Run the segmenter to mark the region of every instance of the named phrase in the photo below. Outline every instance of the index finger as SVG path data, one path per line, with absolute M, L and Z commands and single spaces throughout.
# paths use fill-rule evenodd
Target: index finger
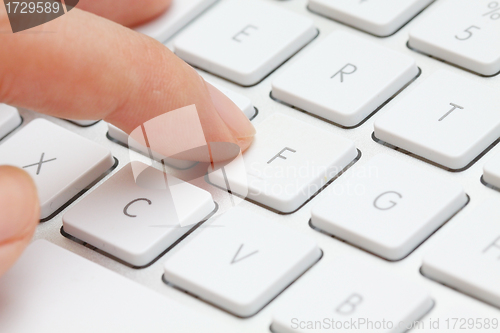
M 87 11 L 106 18 L 123 25 L 130 27 L 135 26 L 150 20 L 156 17 L 165 11 L 170 6 L 171 0 L 87 0 L 65 0 L 66 5 L 77 4 L 77 8 Z M 184 0 L 175 0 L 179 2 Z
M 206 84 L 196 71 L 177 57 L 162 44 L 148 37 L 78 9 L 74 9 L 57 19 L 40 26 L 38 30 L 52 33 L 32 33 L 0 34 L 0 102 L 67 119 L 103 119 L 129 133 L 149 120 L 162 114 L 194 104 L 197 109 L 206 141 L 237 143 L 244 151 L 252 142 L 255 130 L 241 110 L 230 101 L 222 102 L 226 97 L 208 89 Z M 5 11 L 0 10 L 0 30 L 7 30 L 9 25 Z M 179 137 L 183 137 L 191 124 L 179 124 L 174 129 L 179 131 Z M 166 142 L 164 147 L 166 151 L 158 152 L 171 157 L 170 149 L 173 145 Z

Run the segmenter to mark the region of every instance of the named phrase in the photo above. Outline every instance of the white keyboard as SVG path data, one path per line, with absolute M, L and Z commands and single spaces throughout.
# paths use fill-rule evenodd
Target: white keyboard
M 134 179 L 134 172 L 150 163 L 147 149 L 129 140 L 122 131 L 102 121 L 67 121 L 0 104 L 0 164 L 15 164 L 31 174 L 39 187 L 43 215 L 32 244 L 19 262 L 0 281 L 0 333 L 35 332 L 276 332 L 406 332 L 500 332 L 500 112 L 500 1 L 492 0 L 218 0 L 175 0 L 171 11 L 137 30 L 159 40 L 196 68 L 201 75 L 231 98 L 258 129 L 254 143 L 239 162 L 246 167 L 246 174 L 215 172 L 186 184 L 175 175 L 201 165 L 172 159 L 164 163 L 168 176 L 159 171 Z M 174 202 L 178 209 L 175 215 L 164 202 Z M 247 200 L 227 194 L 227 187 Z M 166 194 L 165 182 L 172 186 Z

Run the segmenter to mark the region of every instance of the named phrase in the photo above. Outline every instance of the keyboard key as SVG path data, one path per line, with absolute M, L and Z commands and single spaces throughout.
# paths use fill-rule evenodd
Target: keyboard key
M 63 226 L 65 232 L 134 266 L 143 266 L 149 263 L 169 247 L 197 224 L 214 211 L 215 205 L 209 193 L 197 187 L 139 162 L 133 162 L 128 164 L 67 212 L 63 217 Z M 167 190 L 165 183 L 168 179 L 169 190 Z
M 414 29 L 410 31 L 409 42 L 410 47 L 422 52 L 483 75 L 493 75 L 500 72 L 500 19 L 500 6 L 497 1 L 485 0 L 449 0 L 441 2 L 426 19 L 422 20 Z
M 160 162 L 163 161 L 167 165 L 177 169 L 183 170 L 188 169 L 192 167 L 198 163 L 193 161 L 182 160 L 166 157 L 156 152 L 141 144 L 128 135 L 120 129 L 111 124 L 108 123 L 108 137 L 114 141 L 122 145 L 140 153 L 149 158 L 151 152 L 153 159 Z
M 281 225 L 272 222 L 241 208 L 233 208 L 206 227 L 201 233 L 185 245 L 165 262 L 165 272 L 164 277 L 168 282 L 228 311 L 242 317 L 247 317 L 255 314 L 312 265 L 321 257 L 321 251 L 313 240 Z
M 344 138 L 284 115 L 274 114 L 261 123 L 257 130 L 257 134 L 251 147 L 243 154 L 244 168 L 236 161 L 225 166 L 224 171 L 220 169 L 208 174 L 210 182 L 222 188 L 227 189 L 226 184 L 229 184 L 229 190 L 240 195 L 281 212 L 288 213 L 295 211 L 328 182 L 354 161 L 358 154 L 353 142 Z
M 500 154 L 497 153 L 497 154 L 484 165 L 483 172 L 483 181 L 490 185 L 494 186 L 495 187 L 500 188 Z
M 395 146 L 399 147 L 450 169 L 460 170 L 468 165 L 500 136 L 500 113 L 496 111 L 500 108 L 500 97 L 494 89 L 482 85 L 464 76 L 442 70 L 435 73 L 423 82 L 375 121 L 375 136 L 379 139 Z
M 399 278 L 370 264 L 353 261 L 353 258 L 336 258 L 325 264 L 326 255 L 321 263 L 313 268 L 303 277 L 283 293 L 277 301 L 275 313 L 272 324 L 272 331 L 278 333 L 330 332 L 334 331 L 351 332 L 374 332 L 401 333 L 406 331 L 414 321 L 418 320 L 432 308 L 433 302 L 426 290 L 404 279 Z
M 467 203 L 467 197 L 460 185 L 445 181 L 440 178 L 384 154 L 379 154 L 363 165 L 356 166 L 351 172 L 338 180 L 328 191 L 334 193 L 313 207 L 311 223 L 315 227 L 389 260 L 398 260 L 404 258 L 446 221 Z M 357 191 L 347 192 L 342 189 L 363 189 Z
M 203 16 L 193 25 L 187 28 L 175 41 L 175 53 L 190 64 L 242 85 L 247 86 L 256 84 L 287 59 L 313 39 L 318 34 L 312 20 L 260 0 L 229 0 L 221 4 Z
M 22 119 L 19 114 L 16 108 L 9 106 L 5 104 L 0 104 L 0 139 L 4 138 L 8 134 L 16 128 L 22 123 Z
M 41 208 L 41 220 L 47 219 L 68 201 L 100 177 L 114 165 L 114 160 L 109 150 L 91 141 L 64 129 L 44 119 L 35 119 L 0 146 L 0 165 L 5 164 L 12 165 L 22 168 L 32 176 L 37 187 Z
M 500 226 L 498 222 L 500 218 L 500 201 L 496 198 L 483 203 L 472 213 L 462 219 L 460 225 L 455 229 L 424 257 L 422 269 L 423 274 L 428 277 L 500 308 L 500 272 L 498 268 L 500 256 Z
M 147 35 L 161 42 L 164 42 L 202 13 L 210 6 L 218 0 L 182 0 L 180 1 L 172 1 L 168 10 L 155 19 L 137 27 L 133 30 Z
M 358 124 L 418 75 L 419 70 L 414 59 L 403 54 L 398 53 L 351 34 L 339 30 L 333 33 L 274 80 L 272 88 L 273 97 L 292 105 L 346 127 L 351 127 Z
M 206 332 L 219 333 L 228 329 L 220 322 L 216 322 L 194 311 L 135 282 L 44 240 L 39 240 L 30 245 L 21 258 L 0 280 L 0 293 L 2 297 L 2 311 L 0 311 L 0 332 L 33 332 L 42 333 L 65 332 Z
M 434 0 L 393 0 L 379 1 L 361 0 L 357 1 L 347 0 L 334 1 L 328 0 L 309 0 L 309 9 L 315 12 L 372 34 L 377 36 L 384 37 L 393 34 L 416 15 L 429 4 Z

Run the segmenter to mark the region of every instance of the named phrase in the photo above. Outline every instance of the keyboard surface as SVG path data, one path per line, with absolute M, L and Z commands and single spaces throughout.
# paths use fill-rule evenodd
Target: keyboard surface
M 289 184 L 294 177 L 260 177 L 248 187 L 261 192 L 237 203 L 241 221 L 222 233 L 209 224 L 175 233 L 186 236 L 180 242 L 150 234 L 140 239 L 142 244 L 133 244 L 134 229 L 116 233 L 117 224 L 104 229 L 97 223 L 80 228 L 77 234 L 60 230 L 65 222 L 79 228 L 87 208 L 97 221 L 113 216 L 106 211 L 106 196 L 113 196 L 113 186 L 103 186 L 132 160 L 121 133 L 102 121 L 77 124 L 19 109 L 23 124 L 10 108 L 0 106 L 0 163 L 17 163 L 40 178 L 64 159 L 49 152 L 38 151 L 23 160 L 11 151 L 10 138 L 29 137 L 29 129 L 44 119 L 85 139 L 80 142 L 64 141 L 64 149 L 71 158 L 106 160 L 83 170 L 92 177 L 72 191 L 91 189 L 59 209 L 47 209 L 48 220 L 38 225 L 34 240 L 45 240 L 127 278 L 125 285 L 132 280 L 168 300 L 164 311 L 178 303 L 182 308 L 174 319 L 177 323 L 201 316 L 191 327 L 202 327 L 208 317 L 216 332 L 327 332 L 333 329 L 306 329 L 307 322 L 333 318 L 340 321 L 360 317 L 408 323 L 421 319 L 420 332 L 500 332 L 500 292 L 498 285 L 500 258 L 500 146 L 496 143 L 500 135 L 500 70 L 500 2 L 489 0 L 390 1 L 398 4 L 389 11 L 375 0 L 360 0 L 358 6 L 369 5 L 372 10 L 358 10 L 353 1 L 299 0 L 223 0 L 215 1 L 193 1 L 178 10 L 180 17 L 169 18 L 176 24 L 153 24 L 138 31 L 149 32 L 156 38 L 171 37 L 163 43 L 193 64 L 207 81 L 244 99 L 238 104 L 263 136 L 249 152 L 249 159 L 262 160 L 261 171 L 291 163 L 306 174 L 295 176 L 300 186 L 315 185 L 284 199 L 261 189 L 269 184 Z M 231 203 L 220 178 L 208 183 L 203 177 L 194 183 L 211 194 L 219 212 L 231 209 Z M 129 219 L 155 204 L 141 191 L 139 202 L 130 197 L 125 213 Z M 203 200 L 192 204 L 199 222 L 213 210 L 212 201 L 203 193 Z M 78 177 L 76 167 L 67 162 L 71 172 L 54 173 L 53 187 Z M 437 20 L 444 13 L 457 18 L 452 27 L 459 30 L 449 34 L 450 26 Z M 229 57 L 231 44 L 242 46 L 245 42 L 254 43 L 234 53 L 242 57 Z M 401 332 L 405 329 L 355 329 L 359 332 Z M 160 331 L 158 311 L 145 317 Z M 143 240 L 161 238 L 162 245 L 149 249 Z M 343 89 L 337 98 L 328 98 L 326 88 Z M 141 245 L 142 260 L 127 251 L 136 245 Z M 270 22 L 270 5 L 284 23 Z M 91 144 L 103 148 L 102 156 L 94 157 L 96 149 L 83 149 Z M 380 174 L 364 175 L 374 165 L 385 170 Z M 341 48 L 358 50 L 350 61 Z M 324 176 L 313 166 L 317 163 L 329 167 Z M 162 302 L 155 295 L 147 294 L 142 301 Z M 359 84 L 364 95 L 356 96 L 357 90 L 348 84 Z M 246 23 L 252 15 L 260 16 L 259 23 Z M 263 220 L 253 225 L 247 220 L 254 215 Z M 199 16 L 191 9 L 195 5 L 205 8 Z M 108 246 L 123 246 L 107 253 L 102 238 Z M 111 285 L 114 276 L 99 271 Z M 225 273 L 224 260 L 236 271 Z M 450 41 L 439 35 L 440 27 L 447 33 Z M 148 164 L 148 159 L 138 154 L 133 157 Z M 396 207 L 405 209 L 385 218 Z M 114 169 L 108 151 L 118 163 Z M 23 261 L 24 266 L 34 261 L 31 257 Z M 288 138 L 298 147 L 286 146 Z M 57 286 L 50 284 L 50 292 L 57 292 Z M 255 115 L 247 100 L 259 111 Z M 176 323 L 172 332 L 182 332 Z M 35 298 L 42 303 L 43 295 Z

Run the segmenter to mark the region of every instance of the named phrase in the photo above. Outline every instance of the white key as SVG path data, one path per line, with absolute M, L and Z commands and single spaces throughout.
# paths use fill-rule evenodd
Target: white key
M 274 5 L 258 0 L 230 0 L 222 3 L 202 17 L 193 25 L 187 28 L 175 41 L 175 53 L 190 64 L 245 86 L 253 85 L 257 83 L 316 36 L 317 31 L 312 20 L 306 17 L 281 9 Z
M 313 207 L 311 223 L 317 228 L 376 254 L 390 260 L 399 260 L 406 256 L 467 203 L 467 197 L 460 185 L 450 183 L 387 155 L 381 154 L 371 159 L 369 163 L 355 166 L 352 172 L 339 179 L 328 191 L 334 193 Z
M 242 110 L 242 111 L 249 120 L 254 117 L 256 112 L 254 107 L 250 99 L 243 95 L 236 93 L 233 91 L 212 82 L 208 82 L 213 86 L 219 90 L 229 98 L 238 108 Z
M 237 162 L 228 164 L 225 168 L 226 178 L 220 169 L 208 174 L 210 182 L 225 189 L 227 181 L 232 191 L 278 211 L 288 213 L 297 209 L 329 181 L 350 164 L 356 157 L 358 153 L 352 141 L 284 115 L 274 114 L 260 124 L 253 143 L 243 156 L 246 171 L 244 175 L 240 174 L 240 167 Z M 241 188 L 246 193 L 241 193 Z
M 496 197 L 482 204 L 462 220 L 461 224 L 424 257 L 422 272 L 426 276 L 500 308 L 500 272 L 499 268 L 500 260 L 500 226 L 498 222 L 500 218 L 500 202 Z
M 497 91 L 463 76 L 442 70 L 435 73 L 403 98 L 375 121 L 375 136 L 379 139 L 406 150 L 436 163 L 452 169 L 463 169 L 500 136 L 500 115 L 497 111 L 500 107 L 500 98 Z
M 419 286 L 381 270 L 377 267 L 370 264 L 357 262 L 350 258 L 336 258 L 327 263 L 323 262 L 313 268 L 303 277 L 283 293 L 277 301 L 276 310 L 272 324 L 272 331 L 278 333 L 298 333 L 313 332 L 318 333 L 339 331 L 344 332 L 361 332 L 402 333 L 415 321 L 419 319 L 432 308 L 433 302 L 426 290 Z
M 110 151 L 102 146 L 62 128 L 44 119 L 38 119 L 33 121 L 0 146 L 0 165 L 5 164 L 12 165 L 22 168 L 32 176 L 37 186 L 41 209 L 41 219 L 47 219 L 69 200 L 96 180 L 114 165 L 114 160 Z
M 215 210 L 215 205 L 210 194 L 206 191 L 169 175 L 165 175 L 160 171 L 139 162 L 133 162 L 128 164 L 67 212 L 63 217 L 63 226 L 65 232 L 114 256 L 135 266 L 143 266 L 149 263 L 202 220 Z M 165 186 L 166 177 L 168 179 L 169 191 Z M 147 169 L 140 174 L 137 179 L 138 170 Z
M 315 12 L 372 34 L 383 37 L 393 34 L 416 15 L 429 4 L 434 0 L 387 0 L 383 1 L 361 0 L 340 0 L 336 1 L 326 0 L 309 0 L 309 9 Z
M 410 57 L 380 46 L 357 36 L 338 30 L 330 35 L 312 50 L 274 80 L 272 88 L 273 97 L 346 127 L 351 127 L 358 124 L 418 75 L 419 70 L 414 59 Z
M 152 158 L 157 161 L 162 161 L 166 164 L 177 169 L 183 170 L 188 169 L 192 167 L 198 163 L 193 161 L 182 160 L 166 157 L 152 150 L 150 150 L 145 146 L 141 144 L 125 133 L 125 132 L 113 125 L 108 123 L 108 137 L 122 145 L 129 147 L 135 151 L 139 152 L 147 157 L 150 157 L 150 153 L 152 154 Z
M 489 184 L 498 188 L 500 188 L 500 154 L 497 153 L 497 154 L 484 165 L 483 172 L 483 181 Z
M 288 228 L 270 221 L 241 208 L 233 208 L 216 220 L 214 225 L 205 229 L 165 262 L 165 280 L 240 317 L 247 317 L 255 314 L 321 257 L 321 251 L 314 241 Z
M 16 108 L 5 104 L 0 104 L 0 140 L 15 129 L 22 123 L 22 119 L 19 114 Z
M 161 42 L 164 42 L 202 13 L 210 6 L 218 0 L 181 0 L 179 1 L 172 1 L 169 9 L 158 17 L 146 23 L 134 28 L 135 31 L 145 34 Z
M 441 2 L 438 8 L 433 9 L 432 14 L 422 21 L 410 32 L 409 41 L 409 46 L 417 50 L 483 75 L 493 75 L 500 72 L 500 5 L 497 1 L 485 0 L 449 0 Z
M 0 280 L 0 293 L 2 297 L 2 311 L 0 311 L 0 332 L 33 332 L 42 333 L 65 332 L 94 332 L 98 333 L 113 332 L 208 332 L 219 333 L 226 330 L 222 324 L 202 315 L 133 281 L 44 240 L 39 240 L 30 245 L 17 263 Z

